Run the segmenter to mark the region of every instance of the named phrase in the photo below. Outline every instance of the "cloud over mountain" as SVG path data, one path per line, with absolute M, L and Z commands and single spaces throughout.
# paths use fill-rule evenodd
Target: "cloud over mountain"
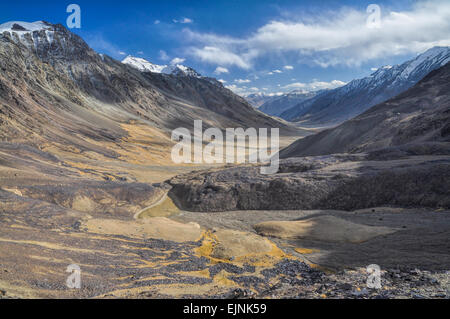
M 297 52 L 300 57 L 307 58 L 315 64 L 324 67 L 339 65 L 353 66 L 382 57 L 405 54 L 418 53 L 437 45 L 450 45 L 450 1 L 434 0 L 436 1 L 421 1 L 414 4 L 412 9 L 401 11 L 393 11 L 386 7 L 382 8 L 379 28 L 370 27 L 367 22 L 369 16 L 367 12 L 346 7 L 336 11 L 323 13 L 314 17 L 308 16 L 296 19 L 286 20 L 279 19 L 271 21 L 261 27 L 247 37 L 240 38 L 208 33 L 195 32 L 189 29 L 184 30 L 187 39 L 193 43 L 190 49 L 190 54 L 204 62 L 229 66 L 233 65 L 243 69 L 249 69 L 253 64 L 256 58 L 266 55 L 293 52 Z

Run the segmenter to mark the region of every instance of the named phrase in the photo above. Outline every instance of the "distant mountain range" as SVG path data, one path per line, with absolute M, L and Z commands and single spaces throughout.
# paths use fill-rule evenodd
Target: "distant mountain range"
M 356 117 L 343 123 L 335 128 L 326 130 L 314 135 L 299 140 L 280 152 L 281 158 L 323 155 L 339 153 L 352 153 L 373 151 L 384 149 L 384 153 L 402 153 L 413 155 L 440 153 L 450 154 L 450 149 L 448 145 L 450 141 L 450 62 L 446 65 L 430 73 L 416 85 L 394 98 L 373 107 Z M 428 61 L 430 64 L 434 59 Z M 430 53 L 438 50 L 434 49 Z
M 274 97 L 274 98 L 267 101 L 259 107 L 259 110 L 269 115 L 280 116 L 284 112 L 289 109 L 305 101 L 309 100 L 313 98 L 318 94 L 322 93 L 323 91 L 308 92 L 303 90 L 297 90 L 278 96 Z
M 337 124 L 356 116 L 373 106 L 395 96 L 408 89 L 414 85 L 430 72 L 444 65 L 450 61 L 450 47 L 435 47 L 400 65 L 382 67 L 369 76 L 364 78 L 351 81 L 347 85 L 335 89 L 320 93 L 310 99 L 305 100 L 280 114 L 281 118 L 291 121 L 298 121 L 321 125 L 326 124 Z
M 272 100 L 277 98 L 278 97 L 283 94 L 267 94 L 263 92 L 257 92 L 255 93 L 248 94 L 243 96 L 253 107 L 258 108 L 262 106 L 265 103 Z

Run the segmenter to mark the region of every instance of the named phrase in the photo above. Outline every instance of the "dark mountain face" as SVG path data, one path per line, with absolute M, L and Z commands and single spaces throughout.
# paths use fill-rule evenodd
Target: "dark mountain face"
M 368 77 L 352 81 L 346 85 L 337 89 L 331 90 L 312 99 L 302 102 L 281 114 L 280 117 L 292 121 L 304 121 L 314 124 L 322 125 L 325 124 L 338 124 L 360 114 L 372 106 L 387 100 L 410 88 L 430 72 L 444 65 L 450 61 L 450 47 L 436 47 L 431 49 L 411 60 L 399 65 L 382 67 Z
M 436 143 L 448 151 L 448 142 L 450 142 L 450 62 L 443 67 L 432 72 L 412 88 L 390 100 L 375 106 L 357 117 L 346 122 L 335 128 L 327 130 L 312 136 L 299 140 L 280 152 L 281 158 L 351 152 L 352 153 L 371 151 L 389 147 L 393 148 L 404 147 L 424 147 L 432 143 L 436 147 Z

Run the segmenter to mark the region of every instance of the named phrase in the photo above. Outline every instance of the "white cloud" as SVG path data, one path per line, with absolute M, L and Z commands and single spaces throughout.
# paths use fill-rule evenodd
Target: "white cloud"
M 172 59 L 170 63 L 172 65 L 180 64 L 184 62 L 185 60 L 184 58 L 180 58 L 176 57 L 177 58 Z
M 356 10 L 345 6 L 340 10 L 325 12 L 313 16 L 309 15 L 296 20 L 273 20 L 256 30 L 248 38 L 235 38 L 221 35 L 197 33 L 187 30 L 188 39 L 195 43 L 190 53 L 203 61 L 212 62 L 216 59 L 215 52 L 224 56 L 219 58 L 226 61 L 228 65 L 235 65 L 241 68 L 248 69 L 253 63 L 255 58 L 269 54 L 277 54 L 289 52 L 297 52 L 302 60 L 307 60 L 323 67 L 338 65 L 354 66 L 372 60 L 385 57 L 422 52 L 431 47 L 438 45 L 450 45 L 450 0 L 423 0 L 414 2 L 411 9 L 400 11 L 393 11 L 383 6 L 380 28 L 371 28 L 366 25 L 368 15 L 365 10 Z
M 342 81 L 336 80 L 334 80 L 330 82 L 317 81 L 313 81 L 308 83 L 296 82 L 287 85 L 283 87 L 283 89 L 288 90 L 303 89 L 306 91 L 313 91 L 325 89 L 332 89 L 345 85 L 346 83 Z
M 242 84 L 243 83 L 249 83 L 252 81 L 248 79 L 235 79 L 234 82 Z
M 138 51 L 137 54 L 142 55 L 145 53 L 142 51 Z
M 225 73 L 229 73 L 229 70 L 227 68 L 221 67 L 220 66 L 216 68 L 214 72 L 214 74 L 221 75 L 219 74 Z
M 237 94 L 241 94 L 245 92 L 245 90 L 241 88 L 236 85 L 232 84 L 233 85 L 224 86 L 228 89 L 232 91 Z
M 274 73 L 282 73 L 282 71 L 277 69 L 272 71 Z
M 168 61 L 170 58 L 164 50 L 161 50 L 160 49 L 159 54 L 160 59 L 164 61 Z
M 187 17 L 183 18 L 180 22 L 180 23 L 185 24 L 193 23 L 193 20 L 189 18 L 185 18 Z
M 294 68 L 294 67 L 290 65 L 287 65 L 283 67 L 284 69 L 289 70 L 293 70 Z
M 284 94 L 284 92 L 275 92 L 267 94 L 269 96 L 280 96 Z
M 250 65 L 247 61 L 238 55 L 230 51 L 216 47 L 210 46 L 206 46 L 202 48 L 193 48 L 191 52 L 196 57 L 200 59 L 201 61 L 210 63 L 226 65 L 235 65 L 239 67 L 245 69 L 249 69 Z
M 236 94 L 243 96 L 244 96 L 257 92 L 259 92 L 259 89 L 255 87 L 247 88 L 249 87 L 244 86 L 240 87 L 234 84 L 226 86 L 225 86 L 226 88 L 231 90 L 232 91 Z
M 125 53 L 127 52 L 120 51 L 119 50 L 118 54 L 123 56 L 128 54 Z
M 175 23 L 188 24 L 195 22 L 192 19 L 184 17 L 185 18 L 179 19 L 181 20 L 175 19 L 171 20 Z
M 217 80 L 223 84 L 227 83 L 227 81 L 222 79 Z
M 155 20 L 154 23 L 155 25 L 160 24 L 161 21 L 159 20 Z
M 269 75 L 273 75 L 275 73 L 271 72 L 266 73 Z

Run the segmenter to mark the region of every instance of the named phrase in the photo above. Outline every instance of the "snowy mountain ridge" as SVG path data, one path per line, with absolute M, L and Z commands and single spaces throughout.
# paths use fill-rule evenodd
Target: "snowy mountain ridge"
M 142 72 L 149 72 L 166 74 L 180 76 L 189 76 L 194 77 L 201 78 L 201 75 L 197 73 L 194 69 L 180 64 L 168 65 L 160 65 L 154 64 L 142 58 L 136 57 L 129 55 L 121 62 L 135 68 Z
M 283 119 L 294 121 L 308 121 L 319 124 L 332 122 L 337 123 L 344 121 L 360 114 L 372 106 L 385 101 L 407 90 L 417 83 L 430 72 L 441 67 L 450 62 L 450 47 L 434 47 L 399 65 L 381 67 L 370 75 L 364 78 L 351 81 L 347 85 L 331 90 L 327 93 L 318 95 L 314 101 L 304 101 L 297 105 L 287 110 L 280 115 Z

